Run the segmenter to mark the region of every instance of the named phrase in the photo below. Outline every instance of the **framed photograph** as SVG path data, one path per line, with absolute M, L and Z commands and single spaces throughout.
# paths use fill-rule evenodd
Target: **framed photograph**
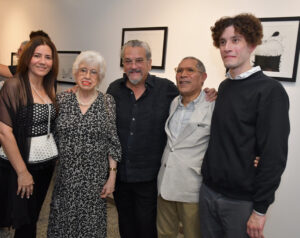
M 75 60 L 79 53 L 80 55 L 81 51 L 58 51 L 59 63 L 59 70 L 57 80 L 59 82 L 74 84 L 75 84 L 75 81 L 72 74 L 72 67 Z
M 300 39 L 300 17 L 282 17 L 278 18 L 260 18 L 263 26 L 263 35 L 264 35 L 262 44 L 257 47 L 254 52 L 252 58 L 253 65 L 255 66 L 259 65 L 262 69 L 266 75 L 281 81 L 296 82 L 296 77 L 299 57 Z
M 122 39 L 121 46 L 122 48 L 123 44 L 130 40 L 135 40 L 135 39 L 147 42 L 149 45 L 151 49 L 152 55 L 152 68 L 155 69 L 164 69 L 165 67 L 166 51 L 167 39 L 168 27 L 145 27 L 143 28 L 123 28 L 122 31 Z M 122 68 L 123 64 L 121 59 L 120 65 Z
M 17 65 L 18 61 L 17 53 L 15 52 L 11 52 L 11 66 L 13 66 Z

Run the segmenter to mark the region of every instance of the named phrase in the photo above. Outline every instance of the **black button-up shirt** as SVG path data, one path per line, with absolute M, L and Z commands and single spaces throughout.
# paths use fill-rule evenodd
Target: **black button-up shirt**
M 111 83 L 106 92 L 113 96 L 116 102 L 117 126 L 118 133 L 122 147 L 122 159 L 118 169 L 118 179 L 124 182 L 139 182 L 150 181 L 157 178 L 157 174 L 160 167 L 160 163 L 162 155 L 166 142 L 166 137 L 164 129 L 165 122 L 169 113 L 169 107 L 174 97 L 178 96 L 178 91 L 174 83 L 166 79 L 157 77 L 149 74 L 145 82 L 146 90 L 140 98 L 136 101 L 133 91 L 126 86 L 127 77 L 124 73 L 124 77 Z

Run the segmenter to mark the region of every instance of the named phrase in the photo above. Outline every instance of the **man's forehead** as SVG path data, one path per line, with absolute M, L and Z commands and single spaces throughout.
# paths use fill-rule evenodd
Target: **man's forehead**
M 182 60 L 179 64 L 178 67 L 183 67 L 181 66 L 187 67 L 191 67 L 196 66 L 197 62 L 196 60 L 192 59 L 186 59 Z
M 145 56 L 146 54 L 146 50 L 142 47 L 133 47 L 130 46 L 126 47 L 124 51 L 124 55 L 135 54 L 142 55 L 140 56 Z
M 232 25 L 227 27 L 226 27 L 222 33 L 220 39 L 225 38 L 225 34 L 228 34 L 230 31 L 230 37 L 237 37 L 244 38 L 244 36 Z

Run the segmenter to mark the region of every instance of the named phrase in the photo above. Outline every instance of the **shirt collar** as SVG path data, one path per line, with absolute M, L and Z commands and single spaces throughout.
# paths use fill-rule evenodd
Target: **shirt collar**
M 196 99 L 195 99 L 189 103 L 188 103 L 187 107 L 193 106 L 200 102 L 202 95 L 204 92 L 203 90 L 202 90 Z M 183 96 L 179 95 L 178 100 L 178 104 L 180 107 L 184 107 L 184 105 L 182 103 L 182 97 Z
M 249 70 L 239 75 L 234 78 L 230 75 L 229 70 L 226 74 L 226 77 L 232 80 L 241 80 L 246 78 L 259 71 L 261 71 L 261 70 L 260 66 L 255 66 L 257 67 L 253 67 Z

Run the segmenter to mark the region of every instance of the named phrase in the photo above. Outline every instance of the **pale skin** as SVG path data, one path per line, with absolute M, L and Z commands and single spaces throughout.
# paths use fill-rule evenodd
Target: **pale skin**
M 140 98 L 144 92 L 145 90 L 145 82 L 148 74 L 151 69 L 152 61 L 151 59 L 147 59 L 146 56 L 146 51 L 144 48 L 140 47 L 131 47 L 129 46 L 125 48 L 124 53 L 123 61 L 124 67 L 124 71 L 127 75 L 129 79 L 126 83 L 126 86 L 132 90 L 134 94 L 136 99 Z M 136 59 L 143 59 L 141 60 L 143 61 L 138 63 Z M 130 63 L 126 63 L 127 59 L 133 61 Z M 138 82 L 136 83 L 131 83 L 133 82 Z
M 124 73 L 126 73 L 129 79 L 131 79 L 126 82 L 126 86 L 132 90 L 134 94 L 136 99 L 140 98 L 144 92 L 145 90 L 145 82 L 148 74 L 151 69 L 152 61 L 151 59 L 147 59 L 146 56 L 146 51 L 144 48 L 140 47 L 131 47 L 129 46 L 125 48 L 124 53 L 123 59 L 124 69 Z M 205 91 L 207 95 L 206 96 L 208 101 L 215 101 L 217 96 L 217 92 L 214 88 L 210 89 L 206 88 L 203 90 Z M 138 63 L 137 64 L 137 59 L 143 59 L 143 61 Z M 132 61 L 131 62 L 127 64 L 126 61 L 128 60 Z M 133 83 L 130 81 L 138 81 L 138 83 Z
M 16 140 L 13 134 L 13 128 L 7 125 L 0 121 L 0 140 L 4 150 L 10 162 L 16 173 L 18 178 L 18 182 L 17 195 L 20 195 L 23 199 L 25 195 L 28 200 L 33 193 L 34 189 L 34 181 L 23 160 L 16 142 Z M 52 52 L 49 46 L 45 45 L 39 45 L 35 50 L 30 63 L 28 73 L 28 77 L 31 85 L 35 85 L 34 86 L 42 98 L 47 102 L 51 102 L 42 85 L 44 76 L 48 74 L 52 67 Z M 34 92 L 36 91 L 32 90 L 33 99 L 34 103 L 38 103 L 42 104 L 45 102 Z
M 14 77 L 13 76 L 7 65 L 0 64 L 0 76 L 8 78 Z M 21 44 L 17 52 L 17 57 L 20 57 L 21 54 L 25 46 L 26 45 Z
M 220 46 L 219 46 L 222 59 L 224 64 L 226 68 L 228 68 L 231 75 L 234 78 L 242 73 L 247 71 L 252 68 L 250 61 L 250 55 L 254 50 L 256 46 L 253 46 L 247 43 L 243 35 L 236 32 L 233 26 L 230 26 L 225 29 L 220 38 Z M 260 216 L 253 211 L 247 223 L 247 232 L 250 238 L 264 238 L 263 231 L 266 219 L 266 215 Z M 259 159 L 255 159 L 258 161 L 253 163 L 256 168 Z
M 146 50 L 142 47 L 133 47 L 127 46 L 124 51 L 123 61 L 124 67 L 123 66 L 124 74 L 125 72 L 130 80 L 126 81 L 126 86 L 132 90 L 135 96 L 136 100 L 142 96 L 145 90 L 145 83 L 148 74 L 151 69 L 152 63 L 152 59 L 147 59 L 146 54 Z M 217 91 L 213 88 L 210 89 L 208 88 L 203 89 L 206 93 L 206 97 L 208 101 L 215 101 L 217 97 Z M 75 93 L 77 90 L 77 86 L 74 87 L 66 91 L 72 91 Z M 130 61 L 130 64 L 125 62 Z M 142 59 L 139 61 L 136 59 Z
M 0 74 L 3 78 L 4 77 L 8 78 L 13 77 L 13 76 L 10 71 L 7 65 L 0 64 Z
M 80 101 L 84 103 L 91 102 L 91 99 L 94 98 L 94 95 L 97 94 L 96 88 L 100 83 L 99 73 L 100 67 L 93 65 L 89 65 L 84 62 L 79 64 L 79 68 L 75 75 L 76 83 L 77 84 L 76 89 L 80 98 Z M 100 194 L 101 198 L 105 198 L 114 192 L 115 187 L 117 162 L 109 155 L 108 157 L 109 163 L 109 168 L 113 168 L 109 172 L 109 177 Z M 85 114 L 88 110 L 90 108 L 91 104 L 89 105 L 79 105 L 82 114 Z M 84 69 L 85 73 L 81 70 Z
M 188 106 L 187 105 L 198 97 L 202 89 L 203 84 L 207 77 L 207 74 L 204 72 L 200 72 L 200 71 L 197 67 L 197 61 L 193 59 L 185 59 L 180 62 L 180 63 L 177 68 L 176 79 L 178 89 L 182 97 L 182 102 L 184 106 Z
M 110 170 L 109 173 L 109 177 L 101 192 L 101 198 L 105 198 L 109 195 L 113 193 L 115 188 L 116 174 L 117 171 L 115 170 Z M 116 169 L 117 167 L 117 162 L 114 160 L 113 160 L 111 156 L 108 156 L 109 162 L 109 167 L 112 168 Z
M 76 87 L 80 96 L 80 99 L 83 103 L 88 102 L 93 98 L 95 94 L 99 94 L 96 90 L 96 86 L 100 83 L 99 73 L 99 67 L 97 66 L 90 66 L 83 62 L 79 66 L 79 68 L 75 75 L 75 76 L 77 87 Z M 83 115 L 86 113 L 90 106 L 91 105 L 80 105 L 80 109 Z M 85 73 L 81 73 L 80 70 L 82 69 L 86 69 L 88 71 Z M 91 72 L 97 72 L 96 74 L 92 74 Z
M 3 147 L 4 151 L 8 158 L 18 177 L 18 182 L 17 195 L 20 195 L 22 199 L 25 195 L 28 199 L 33 192 L 33 186 L 34 182 L 32 177 L 27 168 L 22 158 L 19 150 L 17 144 L 16 140 L 13 134 L 13 129 L 2 122 L 0 122 L 0 138 L 1 144 Z

